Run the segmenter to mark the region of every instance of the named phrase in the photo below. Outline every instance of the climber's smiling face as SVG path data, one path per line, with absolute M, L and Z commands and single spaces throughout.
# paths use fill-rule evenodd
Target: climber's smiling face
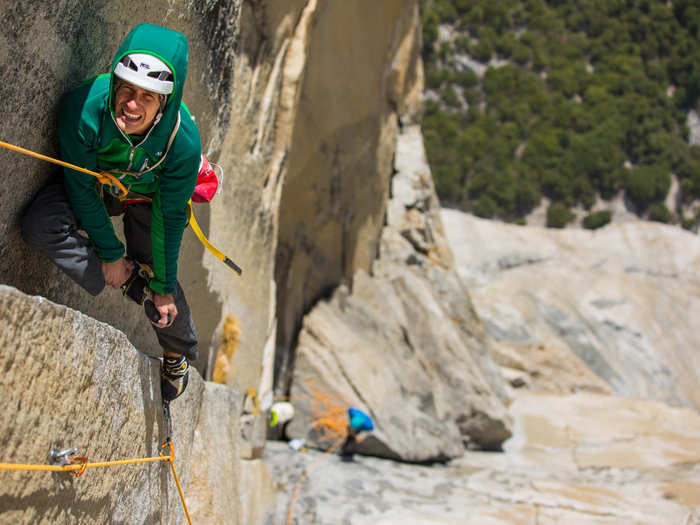
M 161 106 L 161 96 L 155 93 L 134 85 L 125 81 L 120 81 L 116 89 L 114 107 L 115 119 L 118 127 L 127 134 L 142 135 L 150 128 Z

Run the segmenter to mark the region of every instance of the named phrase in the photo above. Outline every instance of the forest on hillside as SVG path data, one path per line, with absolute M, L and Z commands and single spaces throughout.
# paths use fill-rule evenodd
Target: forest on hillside
M 539 205 L 543 196 L 548 198 L 547 225 L 561 228 L 571 221 L 575 205 L 588 210 L 583 226 L 594 229 L 610 221 L 610 211 L 593 211 L 597 199 L 609 200 L 623 194 L 629 207 L 642 218 L 675 223 L 697 231 L 699 212 L 690 205 L 700 200 L 700 147 L 689 145 L 688 114 L 700 101 L 700 3 L 693 0 L 421 0 L 421 11 L 426 91 L 426 105 L 422 124 L 428 158 L 441 202 L 487 218 L 524 223 L 524 217 Z M 669 209 L 664 203 L 674 174 L 679 183 L 679 205 Z

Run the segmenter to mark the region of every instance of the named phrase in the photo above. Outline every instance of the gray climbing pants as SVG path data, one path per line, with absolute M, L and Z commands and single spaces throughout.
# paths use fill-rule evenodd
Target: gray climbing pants
M 106 287 L 99 257 L 88 237 L 79 231 L 79 226 L 70 205 L 62 180 L 48 184 L 41 190 L 26 210 L 22 219 L 22 232 L 24 240 L 31 248 L 47 257 L 73 280 L 92 295 L 98 294 Z M 122 215 L 128 256 L 137 261 L 152 266 L 152 255 L 150 231 L 151 219 L 151 203 L 136 203 L 126 206 L 114 197 L 105 193 L 104 202 L 110 216 Z M 198 343 L 191 312 L 180 284 L 176 282 L 173 294 L 178 313 L 172 325 L 166 328 L 153 327 L 160 345 L 166 351 L 183 355 L 193 362 L 198 356 Z M 144 322 L 148 322 L 144 312 Z

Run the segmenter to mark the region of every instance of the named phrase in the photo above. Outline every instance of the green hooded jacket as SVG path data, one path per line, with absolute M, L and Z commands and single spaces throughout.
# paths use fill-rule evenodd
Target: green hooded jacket
M 182 100 L 188 60 L 188 43 L 185 35 L 163 27 L 144 23 L 135 27 L 127 36 L 114 57 L 112 72 L 124 55 L 139 52 L 153 55 L 164 61 L 174 73 L 174 89 L 167 99 L 162 116 L 144 137 L 128 136 L 116 126 L 113 103 L 113 74 L 101 75 L 80 85 L 63 99 L 59 114 L 60 157 L 65 161 L 93 171 L 124 170 L 130 174 L 114 173 L 130 191 L 148 195 L 152 200 L 152 219 L 151 230 L 154 276 L 149 285 L 157 293 L 172 293 L 177 276 L 177 262 L 183 231 L 187 223 L 185 209 L 194 189 L 201 159 L 201 144 L 198 129 Z M 65 185 L 72 208 L 81 226 L 87 233 L 101 260 L 105 262 L 117 262 L 124 254 L 124 247 L 116 235 L 100 194 L 100 184 L 91 176 L 65 167 Z M 180 124 L 169 151 L 167 146 L 179 113 Z M 162 159 L 165 154 L 165 159 L 153 170 L 145 171 Z

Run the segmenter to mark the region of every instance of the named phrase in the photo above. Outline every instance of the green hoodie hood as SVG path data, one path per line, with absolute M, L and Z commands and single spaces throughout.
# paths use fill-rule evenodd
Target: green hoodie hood
M 174 78 L 174 88 L 172 93 L 168 96 L 162 117 L 153 130 L 154 138 L 161 138 L 169 135 L 174 127 L 182 98 L 188 64 L 188 42 L 185 35 L 167 28 L 146 23 L 142 23 L 134 27 L 125 38 L 114 57 L 111 71 L 113 72 L 120 61 L 125 55 L 136 53 L 150 54 L 162 60 L 170 68 Z M 114 111 L 114 105 L 113 101 L 115 76 L 112 72 L 110 83 L 109 107 Z

